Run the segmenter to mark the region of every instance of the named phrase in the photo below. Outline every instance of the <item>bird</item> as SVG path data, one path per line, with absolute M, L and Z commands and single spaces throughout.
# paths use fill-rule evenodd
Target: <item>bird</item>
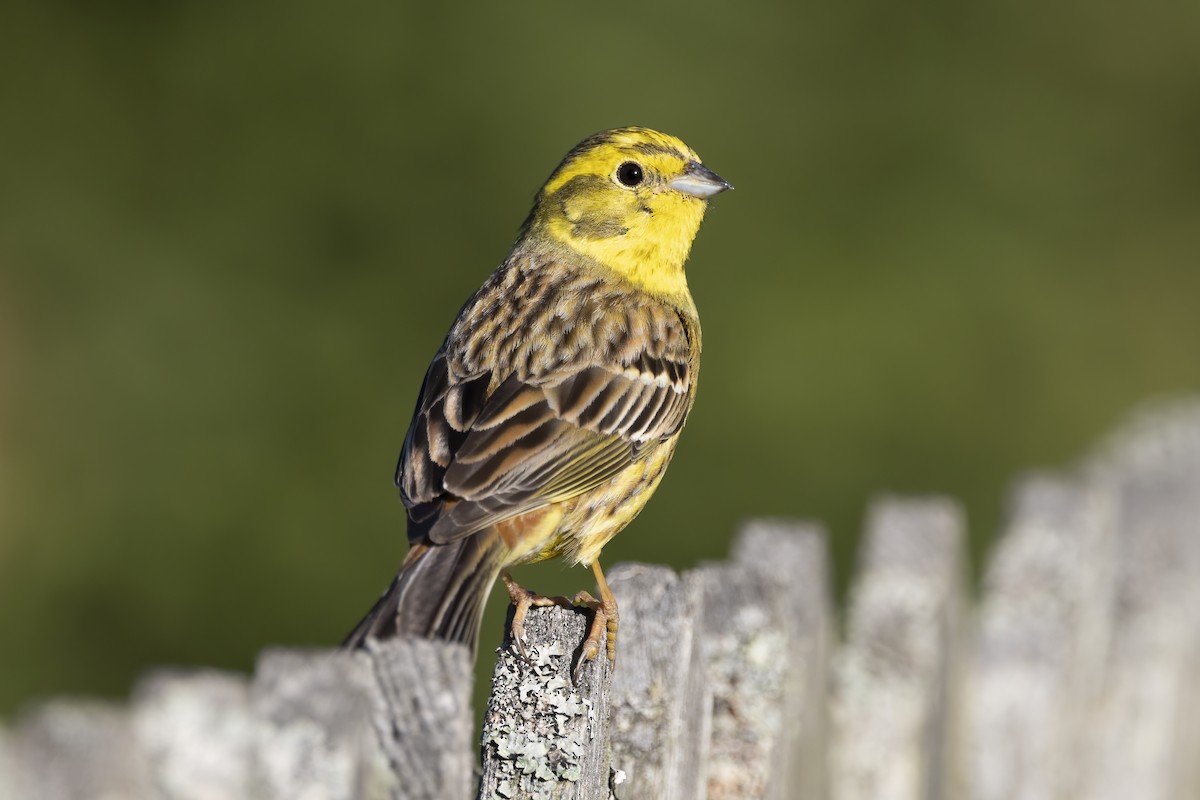
M 622 127 L 595 133 L 570 150 L 540 189 L 508 255 L 464 305 L 427 369 L 394 476 L 406 512 L 409 549 L 392 584 L 342 644 L 345 649 L 361 648 L 370 639 L 417 637 L 463 643 L 475 654 L 484 604 L 497 578 L 502 577 L 515 608 L 510 626 L 513 643 L 527 657 L 524 623 L 530 607 L 568 602 L 595 612 L 575 670 L 605 649 L 615 661 L 619 611 L 598 559 L 604 546 L 639 513 L 662 480 L 695 399 L 701 350 L 701 327 L 684 268 L 711 197 L 733 188 L 678 138 L 645 127 Z M 570 600 L 543 597 L 521 587 L 508 572 L 512 567 L 556 557 L 592 568 L 601 598 L 583 590 Z

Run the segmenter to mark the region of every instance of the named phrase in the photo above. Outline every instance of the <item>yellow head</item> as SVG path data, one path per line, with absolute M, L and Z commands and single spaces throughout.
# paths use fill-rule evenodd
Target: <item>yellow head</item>
M 688 293 L 683 267 L 705 211 L 708 198 L 732 186 L 701 164 L 699 156 L 679 139 L 650 129 L 631 127 L 605 131 L 589 137 L 570 151 L 538 194 L 523 233 L 523 242 L 564 246 L 589 257 L 636 284 L 640 289 L 666 297 L 686 297 Z

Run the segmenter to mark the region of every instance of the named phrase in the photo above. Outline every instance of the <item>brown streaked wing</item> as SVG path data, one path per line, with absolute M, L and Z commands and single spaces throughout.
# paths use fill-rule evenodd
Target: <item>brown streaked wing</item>
M 562 376 L 552 384 L 536 386 L 511 377 L 491 397 L 444 473 L 445 490 L 457 500 L 427 529 L 431 541 L 444 543 L 532 509 L 581 494 L 607 481 L 677 432 L 684 422 L 689 405 L 687 384 L 668 384 L 664 376 L 672 373 L 664 363 L 656 373 L 640 370 L 636 376 L 594 365 Z
M 410 515 L 409 538 L 426 537 L 436 543 L 451 541 L 503 520 L 585 492 L 607 481 L 679 431 L 690 408 L 692 387 L 689 332 L 679 318 L 672 314 L 651 326 L 640 316 L 606 329 L 613 338 L 599 337 L 594 347 L 578 352 L 565 364 L 551 360 L 545 373 L 511 374 L 489 394 L 494 374 L 485 372 L 459 377 L 475 360 L 458 357 L 450 339 L 430 365 L 398 465 L 397 482 Z M 596 363 L 602 358 L 612 358 L 614 363 Z M 507 363 L 520 361 L 514 352 Z M 647 313 L 637 307 L 630 314 Z

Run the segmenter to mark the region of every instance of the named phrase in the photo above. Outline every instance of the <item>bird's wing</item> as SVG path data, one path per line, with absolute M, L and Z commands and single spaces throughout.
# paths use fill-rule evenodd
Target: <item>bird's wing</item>
M 398 468 L 397 481 L 411 518 L 410 537 L 424 537 L 436 543 L 448 542 L 518 514 L 584 493 L 616 475 L 679 431 L 690 409 L 693 376 L 686 351 L 649 353 L 648 348 L 633 349 L 619 366 L 586 362 L 563 365 L 544 375 L 510 375 L 489 392 L 494 377 L 488 372 L 454 380 L 443 351 L 431 363 Z

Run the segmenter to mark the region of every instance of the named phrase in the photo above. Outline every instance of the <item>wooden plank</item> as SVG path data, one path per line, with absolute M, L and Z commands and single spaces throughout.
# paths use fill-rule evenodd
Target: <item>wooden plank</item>
M 1080 796 L 1100 800 L 1135 797 L 1146 800 L 1200 796 L 1200 693 L 1195 690 L 1200 668 L 1200 490 L 1200 406 L 1193 403 L 1145 412 L 1092 463 L 1090 477 L 1116 504 L 1117 568 L 1112 640 L 1103 669 L 1103 694 L 1085 728 L 1084 786 Z
M 733 548 L 734 560 L 771 583 L 784 606 L 784 624 L 790 626 L 789 673 L 784 699 L 785 739 L 776 747 L 772 797 L 803 799 L 828 797 L 828 710 L 829 662 L 836 633 L 833 623 L 829 559 L 825 530 L 818 524 L 779 519 L 750 521 L 743 526 Z
M 492 680 L 492 693 L 484 721 L 482 737 L 483 759 L 479 798 L 608 800 L 611 773 L 607 751 L 610 664 L 604 653 L 581 668 L 578 684 L 571 675 L 591 617 L 580 610 L 555 606 L 531 609 L 526 621 L 528 660 L 520 655 L 508 634 L 499 650 Z
M 983 800 L 1027 800 L 1080 797 L 1082 777 L 1080 771 L 1086 716 L 1099 699 L 1102 669 L 1110 637 L 1116 563 L 1112 507 L 1104 494 L 1078 480 L 1044 475 L 1027 478 L 1014 494 L 1007 529 L 989 563 L 984 581 L 978 643 L 972 655 L 974 677 L 970 694 L 971 746 L 969 765 L 973 797 Z
M 252 796 L 251 785 L 254 727 L 248 682 L 244 676 L 214 671 L 164 671 L 150 675 L 135 688 L 132 704 L 134 736 L 158 797 L 164 800 L 241 800 Z
M 621 617 L 618 660 L 611 687 L 612 792 L 617 800 L 652 798 L 659 800 L 697 800 L 702 799 L 711 707 L 699 637 L 694 629 L 700 601 L 693 584 L 685 583 L 674 571 L 666 567 L 624 563 L 611 570 L 608 580 L 620 604 Z
M 834 800 L 933 800 L 962 797 L 956 772 L 958 732 L 954 727 L 959 703 L 961 657 L 963 524 L 957 504 L 943 499 L 886 499 L 873 504 L 847 619 L 846 644 L 834 661 L 831 789 Z

